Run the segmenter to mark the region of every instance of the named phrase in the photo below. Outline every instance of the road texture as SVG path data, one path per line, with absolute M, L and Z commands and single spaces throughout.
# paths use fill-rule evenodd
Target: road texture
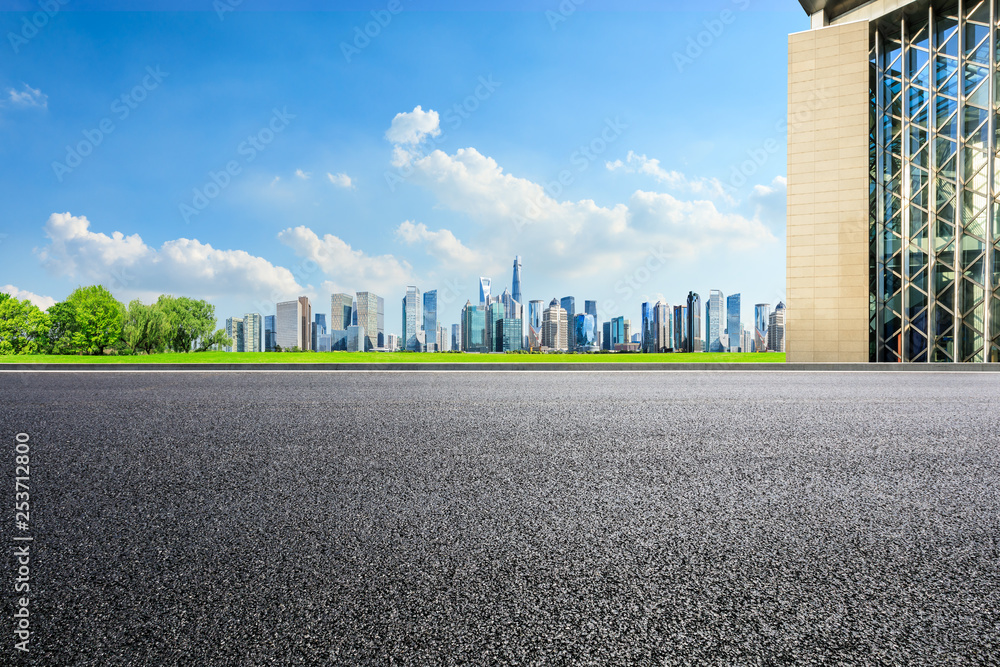
M 0 663 L 57 665 L 512 664 L 929 664 L 997 664 L 1000 646 L 1000 376 L 995 374 L 746 372 L 400 373 L 0 373 L 0 430 L 4 440 L 2 545 L 7 554 L 14 548 L 14 435 L 29 433 L 31 449 L 31 648 L 27 657 L 13 650 L 15 638 L 5 627 Z M 15 559 L 4 559 L 4 616 L 11 624 Z

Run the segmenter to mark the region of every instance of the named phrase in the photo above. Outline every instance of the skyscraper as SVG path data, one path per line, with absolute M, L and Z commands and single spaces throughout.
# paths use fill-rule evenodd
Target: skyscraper
M 553 298 L 548 307 L 543 313 L 542 332 L 542 346 L 555 350 L 568 350 L 568 323 L 566 311 L 560 305 L 558 300 Z
M 357 292 L 356 303 L 356 315 L 357 325 L 363 328 L 364 344 L 364 351 L 370 351 L 384 346 L 384 299 L 372 292 Z
M 493 338 L 493 347 L 492 351 L 499 352 L 518 351 L 522 349 L 521 342 L 521 333 L 522 325 L 520 320 L 516 318 L 503 318 L 496 321 Z
M 738 351 L 742 343 L 741 302 L 741 295 L 738 293 L 729 296 L 727 300 L 727 333 L 729 337 L 729 351 L 734 352 Z
M 578 351 L 591 352 L 597 350 L 596 341 L 597 334 L 596 327 L 596 321 L 593 315 L 586 313 L 576 313 L 574 321 L 575 337 Z
M 438 340 L 437 297 L 437 289 L 425 292 L 423 296 L 423 319 L 422 326 L 424 331 L 425 339 L 424 349 L 428 352 L 440 351 L 440 344 Z
M 658 301 L 654 308 L 654 323 L 656 343 L 656 352 L 662 352 L 673 348 L 673 323 L 672 310 L 669 305 L 662 301 Z
M 311 329 L 311 349 L 318 351 L 320 351 L 319 344 L 319 336 L 325 335 L 327 334 L 326 323 L 326 314 L 315 314 Z
M 491 297 L 491 278 L 481 277 L 480 280 L 480 306 L 484 308 L 490 303 Z
M 698 294 L 692 291 L 688 293 L 687 302 L 687 322 L 688 352 L 704 352 L 703 339 L 703 332 L 701 324 L 701 300 Z
M 423 325 L 422 303 L 420 290 L 414 286 L 408 286 L 406 294 L 402 301 L 403 343 L 403 349 L 407 351 L 416 352 L 422 351 L 424 343 L 421 333 Z
M 261 315 L 257 313 L 246 313 L 244 316 L 244 349 L 248 352 L 262 352 L 262 325 L 263 323 Z
M 571 296 L 561 298 L 560 305 L 566 312 L 567 320 L 569 322 L 573 322 L 575 317 L 575 298 Z M 567 343 L 569 351 L 576 350 L 575 331 L 574 332 L 570 326 Z
M 651 353 L 656 351 L 656 340 L 655 317 L 654 304 L 648 301 L 641 304 L 641 351 L 645 353 Z
M 461 349 L 466 352 L 488 352 L 486 332 L 485 308 L 473 305 L 468 301 L 462 311 L 462 334 Z
M 523 303 L 522 299 L 521 284 L 521 258 L 519 255 L 514 257 L 512 284 L 512 293 L 513 299 L 519 303 Z
M 754 320 L 755 324 L 754 333 L 754 352 L 763 352 L 767 351 L 767 333 L 770 304 L 755 304 L 755 316 Z
M 303 296 L 294 301 L 283 302 L 276 304 L 276 343 L 284 350 L 296 347 L 304 352 L 311 348 L 311 323 L 312 317 L 311 306 L 307 297 Z
M 230 317 L 226 321 L 226 334 L 232 341 L 232 345 L 224 346 L 224 351 L 231 352 L 246 352 L 245 347 L 244 318 Z
M 623 344 L 628 342 L 625 320 L 623 316 L 612 318 L 611 325 L 611 329 L 610 333 L 611 345 L 610 349 L 615 350 L 617 345 Z
M 769 319 L 767 349 L 774 352 L 785 352 L 785 307 L 784 303 L 779 301 L 774 311 L 770 314 Z
M 276 335 L 276 315 L 268 315 L 264 317 L 264 351 L 271 352 L 275 351 L 277 342 Z
M 462 350 L 461 324 L 451 324 L 451 350 L 459 351 Z
M 496 343 L 494 340 L 496 329 L 496 323 L 505 318 L 504 305 L 499 301 L 494 301 L 487 306 L 485 314 L 486 334 L 486 340 L 487 346 L 490 351 L 495 351 L 496 347 Z
M 602 335 L 601 348 L 608 351 L 613 350 L 612 339 L 612 321 L 604 321 L 602 327 L 603 328 Z
M 710 296 L 706 308 L 706 319 L 707 349 L 711 352 L 725 352 L 722 339 L 726 331 L 725 313 L 724 315 L 725 303 L 723 294 L 720 290 L 714 289 L 710 291 Z
M 683 305 L 674 306 L 674 335 L 675 341 L 674 346 L 674 350 L 678 352 L 687 352 L 689 347 L 688 334 L 688 329 L 687 306 Z
M 528 317 L 528 331 L 529 347 L 532 349 L 538 349 L 542 343 L 542 320 L 544 308 L 544 302 L 540 300 L 533 300 L 529 302 Z
M 352 314 L 353 298 L 350 294 L 336 293 L 331 295 L 331 308 L 330 315 L 329 330 L 344 330 L 352 324 Z

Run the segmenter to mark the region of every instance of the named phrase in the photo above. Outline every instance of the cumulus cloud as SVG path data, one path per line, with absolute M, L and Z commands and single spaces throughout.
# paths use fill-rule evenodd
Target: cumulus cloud
M 336 173 L 338 174 L 326 173 L 329 180 L 333 185 L 347 189 L 353 189 L 354 186 L 351 177 L 344 173 Z
M 48 96 L 38 89 L 32 88 L 28 85 L 24 84 L 23 89 L 19 91 L 12 88 L 8 89 L 8 99 L 14 106 L 30 107 L 47 108 L 47 102 Z
M 435 137 L 440 135 L 439 116 L 437 112 L 433 110 L 423 111 L 419 104 L 410 112 L 401 112 L 396 115 L 385 135 L 388 140 L 394 144 L 405 145 L 415 145 L 420 143 L 428 136 Z
M 47 296 L 42 296 L 29 291 L 20 289 L 12 284 L 0 286 L 0 293 L 5 293 L 19 300 L 27 300 L 31 302 L 42 310 L 46 310 L 57 302 L 54 298 Z
M 405 243 L 409 245 L 420 243 L 425 244 L 426 252 L 443 263 L 453 267 L 457 264 L 467 268 L 481 268 L 486 260 L 481 253 L 466 247 L 450 230 L 444 229 L 432 231 L 424 223 L 416 223 L 407 220 L 400 224 L 396 231 L 396 236 Z
M 301 169 L 297 169 L 295 172 L 296 177 L 303 180 L 308 180 L 312 173 L 305 172 Z
M 278 234 L 279 240 L 294 251 L 297 256 L 314 263 L 332 280 L 328 283 L 337 291 L 358 291 L 371 290 L 381 294 L 395 293 L 412 280 L 412 266 L 406 262 L 398 260 L 391 255 L 372 256 L 353 248 L 337 236 L 326 234 L 321 238 L 312 230 L 304 226 L 288 228 Z
M 54 212 L 45 224 L 45 233 L 51 242 L 36 252 L 44 266 L 53 273 L 75 279 L 105 284 L 120 298 L 153 297 L 161 293 L 172 293 L 207 299 L 230 296 L 268 301 L 289 299 L 308 292 L 310 288 L 300 285 L 291 271 L 241 250 L 220 250 L 194 239 L 182 238 L 165 242 L 157 249 L 146 244 L 138 234 L 125 235 L 117 230 L 110 235 L 90 230 L 91 224 L 86 217 Z
M 661 167 L 658 159 L 652 158 L 629 151 L 624 162 L 621 160 L 609 161 L 604 164 L 609 171 L 622 171 L 626 173 L 639 173 L 649 175 L 669 189 L 676 191 L 689 193 L 698 196 L 720 199 L 730 203 L 734 203 L 733 199 L 719 180 L 715 178 L 700 178 L 692 179 L 680 172 L 673 170 L 667 170 Z

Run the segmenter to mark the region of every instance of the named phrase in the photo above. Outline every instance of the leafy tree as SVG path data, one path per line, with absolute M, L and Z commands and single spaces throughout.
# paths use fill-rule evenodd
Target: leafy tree
M 99 285 L 77 288 L 65 301 L 55 304 L 49 311 L 51 326 L 50 335 L 54 350 L 58 353 L 101 354 L 108 348 L 114 347 L 121 339 L 125 308 L 107 289 Z
M 215 346 L 224 347 L 233 346 L 233 339 L 227 335 L 225 329 L 217 329 L 211 336 L 202 339 L 196 351 L 202 352 L 207 351 Z
M 166 315 L 157 304 L 146 305 L 137 299 L 129 303 L 124 319 L 122 338 L 129 349 L 136 353 L 150 353 L 162 350 L 167 347 L 167 339 L 168 327 Z
M 211 336 L 215 326 L 215 310 L 213 305 L 203 300 L 197 300 L 186 297 L 175 297 L 168 295 L 161 295 L 155 305 L 165 314 L 167 326 L 165 338 L 166 345 L 172 350 L 180 352 L 191 352 L 193 341 L 200 339 L 206 339 Z
M 0 354 L 38 354 L 48 351 L 48 334 L 50 323 L 48 315 L 28 300 L 19 300 L 6 293 L 0 293 Z

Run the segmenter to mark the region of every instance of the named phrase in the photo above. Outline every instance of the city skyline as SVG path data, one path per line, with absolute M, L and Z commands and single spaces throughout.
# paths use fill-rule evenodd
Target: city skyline
M 783 34 L 808 27 L 796 6 L 718 2 L 693 11 L 680 2 L 652 12 L 610 12 L 599 2 L 563 17 L 557 8 L 535 5 L 535 11 L 401 12 L 349 63 L 341 49 L 383 4 L 352 13 L 320 12 L 307 25 L 290 12 L 161 12 L 155 19 L 134 12 L 77 12 L 68 5 L 14 54 L 0 81 L 0 151 L 6 152 L 0 181 L 8 203 L 0 228 L 1 287 L 46 306 L 80 284 L 104 283 L 120 301 L 182 293 L 217 304 L 220 328 L 230 314 L 273 312 L 273 304 L 306 296 L 320 312 L 332 294 L 369 290 L 389 301 L 385 331 L 402 332 L 399 304 L 408 284 L 438 289 L 438 322 L 456 323 L 480 276 L 492 276 L 494 294 L 512 290 L 512 258 L 521 256 L 524 302 L 571 296 L 596 302 L 603 314 L 639 321 L 642 301 L 676 302 L 694 285 L 743 292 L 749 302 L 776 302 L 784 296 L 784 151 L 785 125 L 784 85 L 768 81 L 769 95 L 749 95 L 751 77 L 732 76 L 733 93 L 751 100 L 742 115 L 699 102 L 697 114 L 671 110 L 671 91 L 681 87 L 707 100 L 714 84 L 708 78 L 769 34 L 746 69 L 784 67 Z M 0 15 L 2 33 L 20 33 L 22 15 Z M 704 32 L 713 42 L 694 58 L 685 53 Z M 419 47 L 430 30 L 444 45 L 433 53 Z M 727 8 L 734 15 L 718 36 L 710 32 Z M 104 51 L 96 47 L 113 32 L 120 48 Z M 296 50 L 278 54 L 294 30 Z M 710 132 L 692 132 L 694 115 Z M 489 28 L 489 40 L 468 40 Z M 458 49 L 465 58 L 442 57 Z

